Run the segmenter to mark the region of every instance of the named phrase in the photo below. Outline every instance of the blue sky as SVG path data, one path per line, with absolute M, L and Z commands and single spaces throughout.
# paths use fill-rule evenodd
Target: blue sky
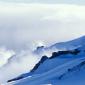
M 14 2 L 18 3 L 16 2 L 29 3 L 61 3 L 74 4 L 80 4 L 84 5 L 85 4 L 85 0 L 0 0 L 0 1 L 5 2 Z

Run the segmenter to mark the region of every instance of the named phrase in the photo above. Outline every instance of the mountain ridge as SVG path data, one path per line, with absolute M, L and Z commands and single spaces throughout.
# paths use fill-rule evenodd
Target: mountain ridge
M 61 68 L 62 71 L 59 72 L 60 75 L 57 74 L 57 75 L 53 76 L 54 74 L 53 72 L 53 75 L 50 73 L 51 76 L 47 75 L 48 77 L 52 77 L 52 78 L 56 76 L 57 77 L 58 75 L 59 80 L 60 79 L 65 75 L 67 75 L 67 73 L 69 74 L 69 72 L 73 70 L 75 68 L 80 66 L 81 65 L 83 66 L 85 63 L 85 61 L 82 60 L 85 60 L 85 45 L 84 40 L 85 42 L 85 36 L 81 37 L 77 39 L 71 41 L 65 42 L 65 44 L 61 43 L 63 44 L 62 46 L 66 44 L 66 49 L 65 48 L 61 50 L 57 51 L 55 49 L 52 53 L 52 56 L 49 57 L 44 54 L 44 56 L 42 56 L 41 60 L 36 64 L 32 70 L 28 73 L 23 74 L 16 78 L 9 80 L 7 81 L 9 82 L 18 81 L 18 83 L 13 84 L 16 85 L 23 85 L 23 81 L 25 83 L 26 80 L 26 83 L 29 82 L 27 83 L 29 84 L 24 84 L 26 85 L 30 84 L 31 85 L 42 85 L 42 83 L 44 84 L 44 81 L 42 80 L 43 79 L 41 75 L 43 75 L 50 72 L 50 71 L 56 69 L 56 71 L 59 66 L 63 66 L 64 68 L 64 63 L 66 66 L 66 62 L 67 63 L 77 60 L 79 61 L 74 62 L 75 64 L 69 65 L 67 64 L 67 68 L 66 68 L 68 72 L 67 72 L 63 72 L 63 70 L 63 68 Z M 40 50 L 45 49 L 47 50 L 48 48 L 43 47 L 39 47 Z M 51 45 L 49 49 L 53 48 L 51 49 L 53 49 L 55 45 L 56 48 L 56 44 L 54 44 L 54 45 L 53 44 L 51 48 Z M 38 79 L 41 81 L 39 81 L 35 80 L 37 79 L 37 76 L 40 76 L 41 79 Z M 44 76 L 46 80 L 46 77 L 49 81 L 49 78 L 48 78 L 45 76 Z M 31 82 L 30 79 L 33 79 L 33 82 Z M 70 48 L 70 46 L 71 46 L 73 47 Z M 77 66 L 76 63 L 77 63 L 78 63 Z M 75 72 L 77 71 L 75 70 L 74 70 Z M 27 80 L 28 79 L 29 79 L 28 82 Z M 52 85 L 57 85 L 55 84 L 54 84 Z M 20 82 L 21 79 L 21 84 Z M 43 81 L 43 82 L 39 82 L 42 81 Z M 69 50 L 68 48 L 69 47 Z

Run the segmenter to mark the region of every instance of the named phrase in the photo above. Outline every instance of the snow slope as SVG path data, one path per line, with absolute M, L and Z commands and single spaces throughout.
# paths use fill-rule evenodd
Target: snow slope
M 84 82 L 85 77 L 85 73 L 84 75 L 85 69 L 85 47 L 84 40 L 85 42 L 85 37 L 81 37 L 81 38 L 66 42 L 62 43 L 62 44 L 60 43 L 60 47 L 65 48 L 61 50 L 63 51 L 53 51 L 50 57 L 49 57 L 44 54 L 43 55 L 41 59 L 30 72 L 23 74 L 16 78 L 12 79 L 8 81 L 8 84 L 10 84 L 10 83 L 14 85 L 51 85 L 49 84 L 56 85 L 85 85 L 85 80 Z M 53 49 L 55 45 L 56 50 L 57 48 L 57 46 L 59 43 L 57 44 L 56 44 L 46 48 L 46 47 L 39 48 L 42 49 L 40 50 L 44 49 L 44 51 L 48 49 L 48 48 L 51 49 L 51 48 Z M 37 53 L 37 50 L 36 51 Z M 41 51 L 40 52 L 41 54 Z M 73 82 L 74 81 L 76 82 Z
M 53 78 L 57 78 L 64 73 L 68 71 L 68 69 L 73 67 L 79 64 L 84 61 L 85 63 L 85 57 L 83 58 L 77 59 L 64 64 L 57 67 L 49 71 L 42 74 L 38 74 L 33 76 L 30 78 L 29 77 L 20 81 L 19 81 L 15 84 L 13 85 L 39 85 L 45 83 L 46 79 L 47 81 Z
M 51 83 L 49 82 L 50 80 L 52 85 L 53 82 L 53 85 L 58 85 L 56 84 L 55 84 L 55 80 L 59 82 L 58 80 L 60 80 L 64 75 L 68 73 L 69 75 L 68 70 L 69 69 L 70 69 L 78 67 L 78 69 L 80 69 L 79 65 L 84 62 L 85 65 L 85 57 L 81 56 L 80 58 L 81 53 L 82 54 L 84 53 L 83 52 L 79 53 L 80 54 L 73 56 L 75 55 L 68 55 L 64 56 L 66 55 L 60 56 L 59 57 L 59 58 L 56 57 L 51 60 L 50 59 L 50 63 L 47 59 L 42 65 L 41 63 L 40 67 L 30 76 L 27 77 L 25 76 L 29 74 L 24 75 L 22 76 L 26 77 L 21 80 L 17 81 L 18 82 L 13 85 L 43 85 L 44 83 Z M 51 62 L 55 62 L 53 64 L 49 65 Z M 48 67 L 46 69 L 44 65 L 47 65 Z M 76 69 L 73 70 L 76 71 Z M 43 69 L 44 67 L 44 71 Z M 62 85 L 61 83 L 60 85 Z

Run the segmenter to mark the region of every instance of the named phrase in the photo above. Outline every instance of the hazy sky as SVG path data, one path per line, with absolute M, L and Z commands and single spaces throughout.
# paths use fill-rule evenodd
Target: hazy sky
M 69 4 L 67 3 L 72 4 L 85 4 L 85 0 L 0 0 L 0 1 L 5 2 L 16 2 L 29 3 L 66 3 Z
M 0 0 L 1 1 L 0 6 L 0 46 L 6 46 L 9 48 L 14 48 L 16 49 L 24 47 L 28 47 L 33 43 L 43 43 L 41 42 L 50 43 L 54 43 L 62 41 L 68 40 L 81 36 L 85 34 L 85 14 L 85 6 L 83 5 L 78 5 L 80 4 L 84 4 L 85 1 L 83 0 L 79 1 L 81 0 L 4 0 Z M 24 2 L 22 3 L 14 3 L 15 2 Z M 11 2 L 13 3 L 9 3 L 10 2 Z M 30 3 L 25 3 L 28 2 Z M 68 4 L 69 3 L 71 4 Z

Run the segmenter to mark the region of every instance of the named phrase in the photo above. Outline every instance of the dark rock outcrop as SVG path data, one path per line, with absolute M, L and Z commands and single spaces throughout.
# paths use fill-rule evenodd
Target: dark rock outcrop
M 43 56 L 39 62 L 40 63 L 37 63 L 31 71 L 32 72 L 33 72 L 38 69 L 38 68 L 44 61 L 48 59 L 48 57 L 47 56 Z
M 51 59 L 57 57 L 61 55 L 65 55 L 69 54 L 76 55 L 81 52 L 79 51 L 81 50 L 76 49 L 74 50 L 63 51 L 53 52 L 52 55 L 49 59 Z

